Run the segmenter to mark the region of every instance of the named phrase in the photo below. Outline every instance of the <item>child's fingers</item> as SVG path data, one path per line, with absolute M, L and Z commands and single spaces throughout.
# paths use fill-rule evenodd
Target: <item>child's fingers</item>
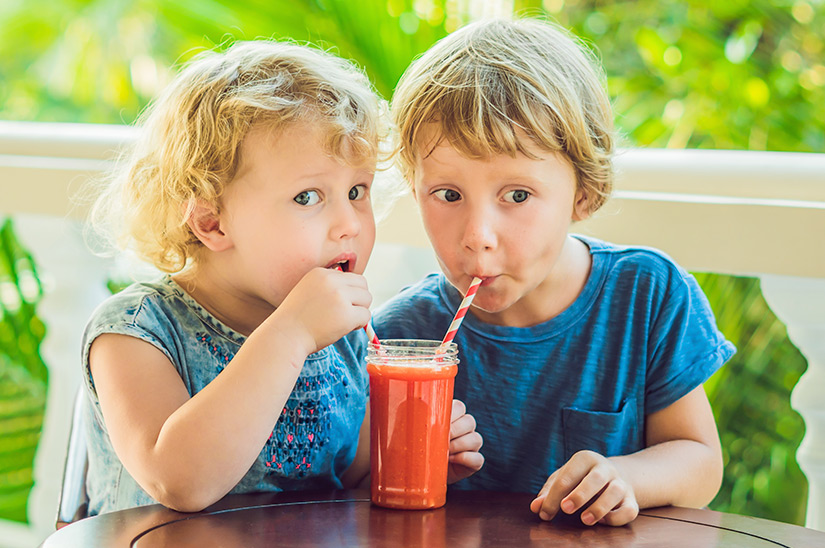
M 456 419 L 451 422 L 450 429 L 450 440 L 455 439 L 464 435 L 474 432 L 476 427 L 476 421 L 472 415 L 465 414 Z
M 597 500 L 610 485 L 615 476 L 610 467 L 598 464 L 590 469 L 574 488 L 562 499 L 560 503 L 562 510 L 566 513 L 571 514 L 588 505 L 591 500 Z M 616 498 L 612 502 L 593 523 L 599 519 L 608 511 L 614 507 L 622 498 L 625 492 L 615 495 L 615 488 L 612 496 Z
M 538 510 L 540 517 L 545 520 L 551 520 L 560 509 L 567 514 L 572 514 L 582 506 L 566 499 L 580 484 L 586 476 L 590 474 L 591 470 L 597 467 L 607 459 L 592 451 L 578 451 L 565 464 L 551 475 L 536 500 L 531 503 L 531 509 L 535 503 L 540 506 Z M 540 504 L 535 501 L 542 496 L 545 497 Z M 586 487 L 587 491 L 592 488 Z
M 471 432 L 452 439 L 451 440 L 449 446 L 449 451 L 450 455 L 458 454 L 468 451 L 472 451 L 476 452 L 483 446 L 483 440 L 481 435 L 477 432 Z
M 545 495 L 540 493 L 531 503 L 530 506 L 530 510 L 534 513 L 538 513 L 540 510 L 545 498 Z
M 448 475 L 448 483 L 453 483 L 471 475 L 481 469 L 484 463 L 484 457 L 479 452 L 467 451 L 458 454 L 450 455 L 450 463 Z
M 461 453 L 451 454 L 449 458 L 450 464 L 464 467 L 474 472 L 480 470 L 484 463 L 484 458 L 482 454 L 476 451 L 466 451 Z
M 360 285 L 344 285 L 334 290 L 339 294 L 342 301 L 358 307 L 362 307 L 368 309 L 372 302 L 372 296 L 367 287 Z
M 451 423 L 466 413 L 466 406 L 462 401 L 457 399 L 452 399 Z
M 635 498 L 629 497 L 616 508 L 607 513 L 599 522 L 612 526 L 621 526 L 631 522 L 638 516 L 639 508 Z
M 535 511 L 537 511 L 542 519 L 548 521 L 553 519 L 560 509 L 568 513 L 572 513 L 573 509 L 569 511 L 565 508 L 561 508 L 562 499 L 571 491 L 576 487 L 580 478 L 577 474 L 571 474 L 566 464 L 551 476 L 540 494 L 531 504 L 531 510 L 535 503 L 538 507 Z
M 530 503 L 530 508 L 533 513 L 539 513 L 546 497 L 555 479 L 561 471 L 561 468 L 552 473 L 545 482 L 534 500 Z
M 601 520 L 610 512 L 620 506 L 625 499 L 627 492 L 627 487 L 621 479 L 617 478 L 604 486 L 600 493 L 594 496 L 592 502 L 584 502 L 581 507 L 586 507 L 582 513 L 581 520 L 585 525 L 592 525 Z
M 534 500 L 534 502 L 539 499 L 543 500 L 546 496 L 549 490 L 555 479 L 561 471 L 561 468 L 552 473 L 545 482 Z M 539 510 L 535 510 L 536 512 Z M 532 508 L 532 502 L 531 505 Z

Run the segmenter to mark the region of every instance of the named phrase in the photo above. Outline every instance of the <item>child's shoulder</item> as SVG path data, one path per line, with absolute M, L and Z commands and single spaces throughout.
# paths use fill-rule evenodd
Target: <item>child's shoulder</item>
M 101 305 L 111 306 L 122 305 L 129 303 L 139 303 L 149 298 L 162 298 L 174 296 L 176 286 L 169 276 L 165 275 L 154 280 L 146 281 L 137 281 L 132 283 L 106 298 Z
M 445 281 L 444 275 L 439 272 L 432 272 L 420 280 L 412 284 L 402 287 L 397 297 L 404 297 L 410 299 L 423 299 L 430 298 L 438 294 L 440 285 Z
M 447 294 L 449 284 L 442 273 L 432 273 L 415 283 L 404 287 L 397 294 L 378 307 L 375 314 L 376 321 L 381 322 L 397 318 L 404 318 L 426 310 L 428 315 L 439 310 L 451 310 Z
M 662 302 L 677 295 L 687 296 L 701 291 L 692 275 L 679 265 L 665 252 L 652 247 L 636 245 L 620 245 L 585 236 L 575 235 L 589 246 L 593 261 L 593 274 L 600 282 L 602 295 L 609 295 L 611 299 L 638 301 Z
M 164 302 L 172 298 L 180 297 L 179 290 L 169 276 L 164 276 L 156 280 L 137 282 L 133 283 L 105 299 L 95 310 L 92 314 L 90 322 L 98 324 L 130 322 L 135 320 L 140 313 L 152 313 L 155 309 L 164 308 Z
M 581 240 L 589 247 L 592 257 L 601 256 L 605 261 L 613 274 L 626 274 L 635 275 L 644 274 L 666 279 L 674 278 L 679 279 L 689 276 L 688 272 L 664 251 L 652 247 L 639 245 L 625 245 L 617 244 L 582 235 L 576 234 L 575 237 Z

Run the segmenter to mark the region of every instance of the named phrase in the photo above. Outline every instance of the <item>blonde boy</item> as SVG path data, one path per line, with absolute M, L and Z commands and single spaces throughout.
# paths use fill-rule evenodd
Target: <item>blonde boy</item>
M 413 190 L 443 273 L 430 276 L 399 294 L 376 313 L 375 326 L 381 337 L 440 338 L 474 276 L 484 279 L 456 340 L 462 359 L 455 394 L 472 411 L 484 440 L 485 467 L 456 487 L 538 492 L 530 508 L 548 521 L 558 513 L 581 513 L 582 523 L 622 525 L 636 518 L 640 507 L 663 505 L 703 506 L 711 500 L 720 486 L 722 461 L 716 425 L 701 384 L 735 352 L 717 329 L 710 307 L 694 279 L 663 253 L 643 247 L 624 247 L 567 232 L 573 222 L 587 218 L 604 203 L 611 191 L 614 141 L 611 111 L 598 64 L 588 50 L 558 26 L 538 20 L 474 22 L 443 39 L 409 67 L 393 97 L 393 114 L 400 133 L 400 164 Z

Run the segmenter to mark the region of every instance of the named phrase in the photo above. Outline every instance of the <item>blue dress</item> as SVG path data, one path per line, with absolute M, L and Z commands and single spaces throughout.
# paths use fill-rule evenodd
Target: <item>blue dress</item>
M 220 374 L 245 341 L 245 337 L 220 322 L 186 293 L 168 275 L 155 282 L 134 284 L 106 300 L 95 311 L 85 330 L 82 345 L 82 358 L 88 395 L 86 418 L 89 453 L 87 481 L 90 515 L 156 502 L 131 477 L 114 452 L 100 408 L 89 366 L 89 349 L 96 337 L 107 332 L 132 336 L 152 344 L 165 354 L 176 368 L 190 395 L 194 395 Z M 305 489 L 333 489 L 342 487 L 340 476 L 354 460 L 360 427 L 364 419 L 368 394 L 368 377 L 365 370 L 366 336 L 359 330 L 308 357 L 293 390 L 256 461 L 230 493 L 260 492 Z
M 645 417 L 674 403 L 709 378 L 736 350 L 717 329 L 711 308 L 694 278 L 661 252 L 650 248 L 620 246 L 576 235 L 589 246 L 592 259 L 592 270 L 578 298 L 556 317 L 535 326 L 520 328 L 487 324 L 468 313 L 456 337 L 461 361 L 455 383 L 455 397 L 463 401 L 477 422 L 477 429 L 483 437 L 484 468 L 455 486 L 461 488 L 537 493 L 549 476 L 579 450 L 588 449 L 610 457 L 643 450 Z M 391 299 L 376 312 L 373 325 L 379 338 L 407 338 L 442 339 L 463 296 L 440 274 L 432 274 Z

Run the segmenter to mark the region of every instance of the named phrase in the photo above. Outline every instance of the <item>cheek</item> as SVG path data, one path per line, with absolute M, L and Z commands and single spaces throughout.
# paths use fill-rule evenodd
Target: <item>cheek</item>
M 312 232 L 311 227 L 306 227 L 297 222 L 291 230 L 284 229 L 269 238 L 268 251 L 268 268 L 270 276 L 282 283 L 295 283 L 312 268 L 318 265 L 319 257 L 318 247 L 310 242 L 317 241 L 317 235 Z
M 291 258 L 291 260 L 277 260 L 271 264 L 270 274 L 274 283 L 287 292 L 291 290 L 309 270 L 317 266 L 317 262 L 308 257 L 293 253 L 285 256 Z
M 374 220 L 371 216 L 368 221 L 365 221 L 362 225 L 361 235 L 358 239 L 358 269 L 357 273 L 363 274 L 367 264 L 374 249 L 376 238 L 376 229 Z
M 266 292 L 272 305 L 277 307 L 295 287 L 309 269 L 304 267 L 301 261 L 296 260 L 289 263 L 270 262 L 266 278 L 260 281 L 267 288 Z
M 370 242 L 370 246 L 375 241 L 376 233 L 376 228 L 375 219 L 373 214 L 371 210 L 370 210 L 369 214 L 363 216 L 361 223 L 361 230 L 365 240 Z
M 460 224 L 455 215 L 451 215 L 441 208 L 434 208 L 422 208 L 421 213 L 422 221 L 431 243 L 437 254 L 441 257 L 453 255 L 459 250 L 461 235 L 457 228 Z
M 508 260 L 527 267 L 533 266 L 537 267 L 550 260 L 557 254 L 566 236 L 565 227 L 554 221 L 548 221 L 538 216 L 521 215 L 509 219 L 509 229 L 501 233 L 502 248 L 507 250 Z

